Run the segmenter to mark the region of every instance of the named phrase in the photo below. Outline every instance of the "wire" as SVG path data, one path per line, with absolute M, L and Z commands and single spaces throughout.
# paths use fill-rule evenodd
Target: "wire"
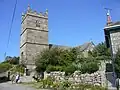
M 4 54 L 4 57 L 6 57 L 6 53 L 9 45 L 10 39 L 12 28 L 13 23 L 15 15 L 16 10 L 17 0 L 16 0 L 14 9 L 12 17 L 11 24 L 10 26 L 8 38 L 6 50 Z

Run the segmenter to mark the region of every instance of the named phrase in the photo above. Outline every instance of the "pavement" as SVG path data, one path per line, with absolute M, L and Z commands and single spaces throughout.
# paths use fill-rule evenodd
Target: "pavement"
M 19 84 L 12 84 L 11 82 L 8 82 L 4 83 L 0 83 L 0 90 L 37 90 L 31 87 L 26 86 Z

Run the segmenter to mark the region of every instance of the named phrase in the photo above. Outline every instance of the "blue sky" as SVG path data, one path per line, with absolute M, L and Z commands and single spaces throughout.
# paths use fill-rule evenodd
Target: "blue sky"
M 91 40 L 96 44 L 100 42 L 104 41 L 104 34 L 103 29 L 106 23 L 106 13 L 104 9 L 105 7 L 110 8 L 112 9 L 111 16 L 112 16 L 112 20 L 115 21 L 120 20 L 120 0 L 18 0 L 15 16 L 12 29 L 9 46 L 7 50 L 6 47 L 6 45 L 8 37 L 8 34 L 12 17 L 13 10 L 15 2 L 15 0 L 0 0 L 0 46 L 0 60 L 3 61 L 4 59 L 4 52 L 7 51 L 7 55 L 12 56 L 19 56 L 20 35 L 21 25 L 21 13 L 26 11 L 28 4 L 30 4 L 30 5 L 33 10 L 37 10 L 39 12 L 43 11 L 42 12 L 46 10 L 46 7 L 49 11 L 49 43 L 57 44 L 62 45 L 71 46 L 75 46 L 80 45 Z

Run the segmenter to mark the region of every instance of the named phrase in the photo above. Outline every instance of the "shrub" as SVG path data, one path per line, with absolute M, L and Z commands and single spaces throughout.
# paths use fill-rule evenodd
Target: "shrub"
M 72 65 L 70 65 L 66 67 L 65 70 L 65 75 L 69 75 L 75 72 L 76 71 L 76 67 Z
M 12 69 L 12 65 L 8 63 L 1 63 L 0 66 L 0 73 L 8 71 L 11 67 Z
M 68 50 L 64 50 L 57 48 L 53 48 L 51 49 L 47 49 L 42 52 L 41 53 L 36 59 L 36 70 L 37 72 L 41 72 L 42 70 L 42 72 L 47 71 L 47 72 L 56 71 L 65 71 L 66 73 L 66 75 L 72 74 L 75 70 L 79 70 L 83 73 L 92 73 L 98 70 L 99 69 L 98 60 L 97 62 L 96 58 L 92 57 L 88 57 L 86 58 L 82 56 L 80 52 L 78 52 L 75 48 Z M 80 57 L 77 57 L 78 53 Z M 74 63 L 75 65 L 72 64 Z
M 48 72 L 48 73 L 52 71 L 64 71 L 64 66 L 56 66 L 48 65 L 47 69 L 46 67 L 46 72 Z
M 81 66 L 81 71 L 82 73 L 86 73 L 86 72 L 90 74 L 91 73 L 93 73 L 97 71 L 98 69 L 99 71 L 99 67 L 98 63 L 94 62 L 90 62 L 86 63 L 83 63 Z
M 22 76 L 24 73 L 24 66 L 20 65 L 15 65 L 17 66 L 13 66 L 15 67 L 10 70 L 11 72 L 11 74 L 13 74 L 17 72 L 21 73 Z
M 48 78 L 41 81 L 43 86 L 41 87 L 44 88 L 51 88 L 52 84 L 53 86 L 53 81 L 51 77 L 48 77 Z

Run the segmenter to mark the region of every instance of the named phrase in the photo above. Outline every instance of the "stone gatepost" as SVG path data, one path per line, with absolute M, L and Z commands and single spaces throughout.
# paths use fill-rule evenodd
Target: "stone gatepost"
M 101 65 L 99 70 L 101 77 L 101 83 L 103 87 L 106 87 L 107 85 L 107 81 L 105 72 L 106 70 L 106 62 L 105 61 L 101 61 Z

